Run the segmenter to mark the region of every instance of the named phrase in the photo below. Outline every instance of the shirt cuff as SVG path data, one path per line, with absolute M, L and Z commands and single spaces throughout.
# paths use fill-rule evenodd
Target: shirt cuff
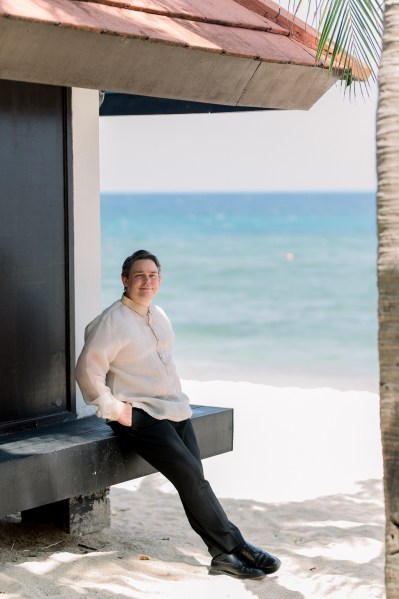
M 117 420 L 120 416 L 125 406 L 125 402 L 120 401 L 113 397 L 111 393 L 107 392 L 97 398 L 93 403 L 99 407 L 96 413 L 97 417 L 105 419 L 112 421 Z

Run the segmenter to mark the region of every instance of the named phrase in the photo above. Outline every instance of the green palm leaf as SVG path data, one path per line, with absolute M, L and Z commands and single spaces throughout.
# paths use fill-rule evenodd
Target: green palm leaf
M 328 59 L 330 71 L 338 70 L 342 73 L 341 77 L 348 86 L 354 80 L 367 81 L 370 75 L 372 81 L 376 79 L 381 51 L 381 44 L 383 29 L 383 5 L 382 0 L 317 0 L 315 7 L 314 27 L 321 33 L 316 53 L 316 60 Z M 296 5 L 296 12 L 303 1 L 299 0 Z

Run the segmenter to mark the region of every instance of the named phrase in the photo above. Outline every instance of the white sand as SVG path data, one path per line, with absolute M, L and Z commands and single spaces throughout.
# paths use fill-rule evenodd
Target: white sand
M 235 413 L 235 451 L 204 461 L 207 476 L 230 516 L 250 541 L 274 552 L 282 559 L 282 570 L 262 581 L 240 581 L 227 576 L 209 576 L 207 568 L 210 559 L 202 542 L 190 529 L 174 489 L 158 474 L 114 487 L 111 492 L 113 517 L 111 529 L 84 537 L 72 537 L 48 527 L 10 523 L 1 525 L 0 595 L 5 598 L 60 599 L 90 598 L 179 599 L 245 599 L 249 598 L 270 599 L 371 599 L 384 597 L 383 558 L 384 513 L 381 483 L 382 474 L 377 395 L 365 392 L 345 392 L 328 389 L 281 389 L 246 383 L 184 381 L 184 387 L 194 403 L 234 407 Z

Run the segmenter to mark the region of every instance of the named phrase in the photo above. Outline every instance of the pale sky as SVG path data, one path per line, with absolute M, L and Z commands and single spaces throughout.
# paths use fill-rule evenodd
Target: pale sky
M 100 139 L 101 191 L 106 192 L 264 191 L 349 190 L 376 191 L 375 130 L 377 102 L 377 85 L 373 86 L 363 99 L 360 85 L 351 101 L 343 95 L 343 86 L 337 84 L 308 111 L 275 111 L 206 115 L 157 116 L 141 117 L 101 117 L 100 122 Z M 313 15 L 320 3 L 314 0 L 300 4 L 297 16 L 314 26 Z M 280 5 L 294 12 L 298 4 L 298 0 L 281 0 Z
M 375 85 L 364 100 L 359 86 L 355 99 L 344 98 L 341 86 L 337 84 L 308 111 L 275 111 L 205 115 L 102 117 L 100 121 L 101 192 L 261 191 L 330 190 L 376 190 L 375 135 L 377 92 Z

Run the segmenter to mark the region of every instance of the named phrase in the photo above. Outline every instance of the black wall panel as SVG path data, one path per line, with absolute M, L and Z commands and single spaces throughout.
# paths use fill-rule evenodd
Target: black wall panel
M 16 424 L 36 425 L 38 420 L 71 411 L 71 396 L 70 365 L 71 355 L 69 283 L 68 181 L 69 177 L 69 125 L 70 115 L 68 93 L 66 88 L 0 80 L 0 425 L 15 428 Z

